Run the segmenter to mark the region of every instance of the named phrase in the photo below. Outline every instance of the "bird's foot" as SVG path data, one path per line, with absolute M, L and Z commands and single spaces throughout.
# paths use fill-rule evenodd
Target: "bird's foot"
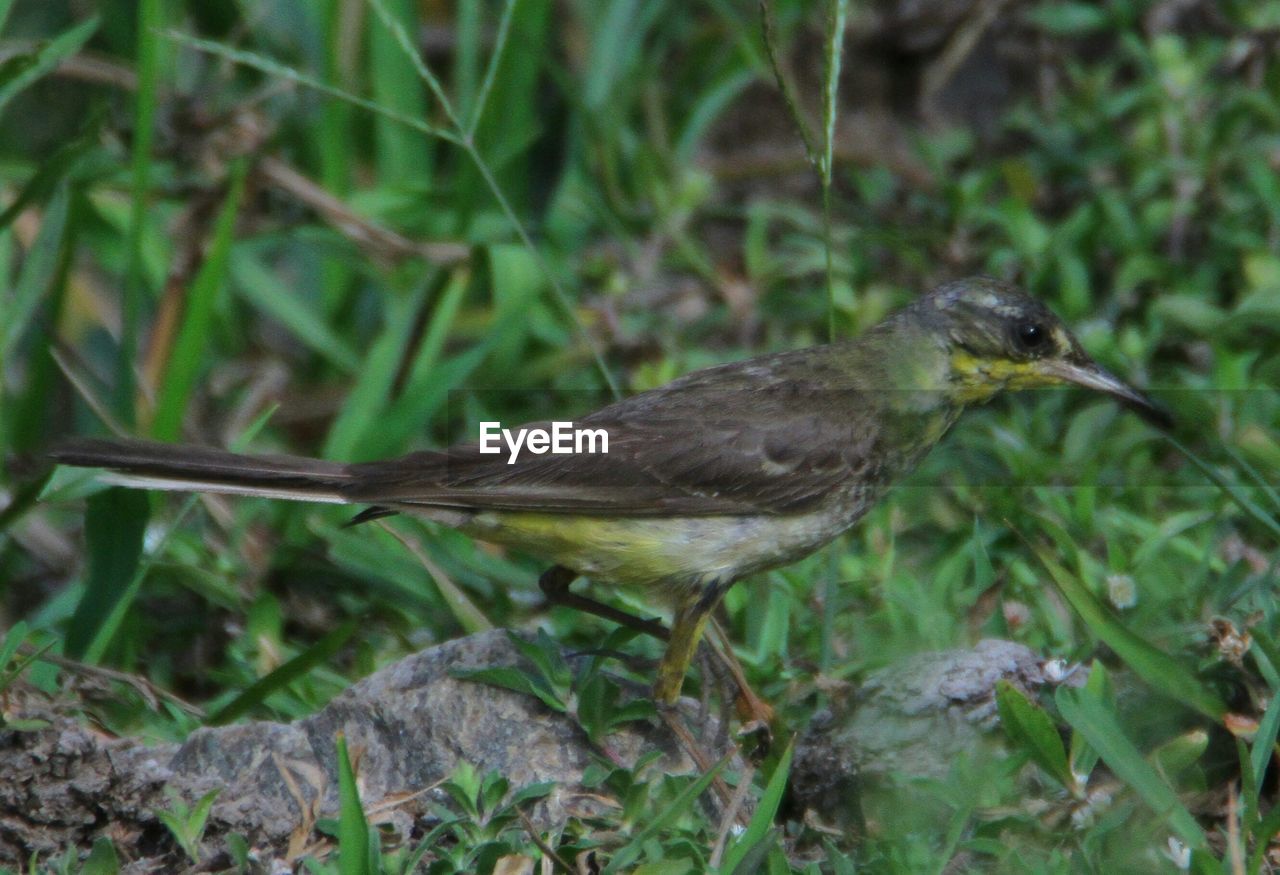
M 758 766 L 766 760 L 773 748 L 774 732 L 770 723 L 759 720 L 753 720 L 743 724 L 737 733 L 737 741 L 743 757 L 754 765 Z
M 665 702 L 655 699 L 656 711 L 676 739 L 679 745 L 693 762 L 697 770 L 704 774 L 717 767 L 719 761 L 705 749 L 686 724 L 683 714 L 678 702 Z M 748 826 L 750 820 L 741 809 L 740 803 L 736 801 L 739 795 L 718 775 L 712 779 L 711 786 L 717 805 L 722 813 L 728 813 L 744 828 Z

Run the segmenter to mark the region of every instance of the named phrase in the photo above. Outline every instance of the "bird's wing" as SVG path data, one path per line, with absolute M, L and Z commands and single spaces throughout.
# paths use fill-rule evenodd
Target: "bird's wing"
M 351 500 L 395 507 L 418 506 L 601 514 L 624 516 L 798 513 L 816 506 L 835 489 L 855 478 L 862 482 L 876 477 L 876 417 L 869 409 L 859 416 L 857 390 L 834 391 L 784 365 L 745 363 L 700 372 L 662 388 L 624 400 L 574 422 L 576 428 L 605 429 L 608 434 L 608 453 L 560 455 L 523 453 L 510 465 L 508 452 L 481 454 L 476 444 L 459 445 L 443 452 L 419 453 L 394 460 L 348 466 L 351 482 L 345 494 Z M 525 428 L 551 428 L 547 422 Z

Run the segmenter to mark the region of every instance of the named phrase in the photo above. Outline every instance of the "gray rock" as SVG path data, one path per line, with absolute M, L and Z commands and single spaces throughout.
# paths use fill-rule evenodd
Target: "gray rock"
M 405 659 L 358 682 L 313 716 L 289 725 L 260 722 L 193 732 L 171 763 L 176 779 L 197 794 L 215 786 L 224 787 L 214 806 L 214 818 L 232 829 L 276 841 L 286 838 L 302 819 L 302 806 L 318 802 L 319 817 L 337 816 L 336 737 L 343 732 L 353 756 L 358 757 L 362 799 L 367 806 L 424 789 L 450 775 L 462 761 L 482 772 L 497 771 L 516 789 L 542 782 L 555 782 L 556 790 L 528 813 L 543 828 L 598 811 L 599 795 L 580 786 L 584 769 L 601 758 L 572 719 L 548 709 L 536 697 L 450 676 L 454 670 L 519 664 L 522 660 L 504 631 L 494 631 L 448 642 Z M 632 723 L 609 738 L 610 752 L 621 764 L 630 765 L 645 751 L 662 750 L 653 768 L 676 773 L 692 771 L 692 764 L 655 723 Z
M 239 832 L 254 846 L 278 853 L 298 833 L 305 838 L 317 818 L 337 816 L 336 738 L 343 732 L 356 766 L 365 811 L 385 805 L 383 820 L 406 835 L 433 797 L 421 793 L 467 762 L 481 774 L 497 770 L 515 790 L 539 782 L 554 782 L 553 792 L 526 812 L 537 827 L 550 830 L 570 817 L 598 814 L 609 801 L 582 784 L 584 769 L 602 759 L 573 718 L 552 711 L 532 696 L 449 676 L 456 669 L 520 665 L 523 659 L 502 630 L 448 642 L 409 657 L 358 682 L 317 713 L 290 725 L 263 721 L 197 730 L 180 746 L 146 746 L 135 740 L 107 738 L 63 717 L 39 731 L 0 730 L 0 862 L 23 864 L 34 851 L 44 857 L 70 847 L 88 848 L 97 835 L 108 834 L 129 858 L 153 858 L 163 871 L 164 853 L 173 847 L 153 811 L 172 807 L 172 793 L 192 803 L 213 788 L 218 791 L 204 843 L 210 857 L 222 848 L 222 835 Z M 694 765 L 656 721 L 626 723 L 608 738 L 608 757 L 629 767 L 645 752 L 662 752 L 648 768 L 665 773 L 692 772 Z M 703 738 L 714 738 L 714 724 L 703 727 Z
M 161 798 L 160 790 L 174 776 L 165 764 L 177 746 L 149 748 L 131 741 L 115 739 L 80 725 L 68 718 L 54 716 L 48 728 L 36 731 L 0 730 L 0 862 L 23 865 L 30 856 L 38 853 L 41 858 L 88 840 L 109 826 L 112 836 L 140 843 L 145 830 L 144 821 L 155 821 L 149 810 Z
M 792 785 L 794 801 L 829 821 L 847 828 L 904 817 L 930 828 L 938 823 L 928 804 L 940 796 L 936 791 L 912 792 L 921 780 L 962 785 L 972 777 L 967 768 L 981 770 L 1007 757 L 1004 736 L 999 732 L 993 687 L 1004 678 L 1031 692 L 1046 682 L 1037 656 L 1023 645 L 1000 640 L 984 640 L 972 649 L 922 653 L 872 673 L 857 693 L 855 706 L 822 715 L 798 742 Z

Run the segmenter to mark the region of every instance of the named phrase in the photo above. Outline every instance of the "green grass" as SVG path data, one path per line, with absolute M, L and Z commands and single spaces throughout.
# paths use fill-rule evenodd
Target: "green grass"
M 771 1 L 775 45 L 798 113 L 818 122 L 813 168 L 781 98 L 770 131 L 747 124 L 778 87 L 755 0 L 624 0 L 214 4 L 0 3 L 1 35 L 26 48 L 0 65 L 0 358 L 0 630 L 0 690 L 20 678 L 52 692 L 61 669 L 30 655 L 42 648 L 137 674 L 201 707 L 204 717 L 147 703 L 127 685 L 89 717 L 117 733 L 180 740 L 202 719 L 293 719 L 313 712 L 354 680 L 421 647 L 488 626 L 540 629 L 569 647 L 598 647 L 613 629 L 589 617 L 537 609 L 537 563 L 410 520 L 344 531 L 342 509 L 265 502 L 123 497 L 62 472 L 43 490 L 43 450 L 60 435 L 126 432 L 347 459 L 377 458 L 473 436 L 479 420 L 518 421 L 580 411 L 708 364 L 855 333 L 934 283 L 981 271 L 1012 278 L 1056 308 L 1105 366 L 1154 390 L 1181 419 L 1175 442 L 1081 392 L 1040 392 L 972 412 L 913 478 L 829 550 L 731 591 L 724 620 L 754 685 L 799 729 L 839 687 L 912 653 L 1004 636 L 1083 667 L 1086 688 L 1003 703 L 1012 755 L 1042 769 L 1051 811 L 1030 811 L 1018 769 L 984 762 L 916 790 L 941 817 L 933 834 L 864 811 L 883 828 L 850 835 L 757 819 L 721 852 L 722 872 L 940 871 L 957 853 L 994 872 L 1159 870 L 1171 835 L 1191 849 L 1196 871 L 1229 871 L 1232 835 L 1249 871 L 1260 871 L 1280 816 L 1271 754 L 1280 724 L 1280 622 L 1275 599 L 1280 518 L 1280 68 L 1270 47 L 1280 2 L 1217 3 L 1213 28 L 1194 17 L 1158 33 L 1153 2 L 1041 0 L 1008 15 L 1048 68 L 1004 107 L 990 131 L 898 119 L 926 185 L 886 160 L 841 158 L 837 109 L 868 92 L 838 78 L 883 62 L 887 34 L 835 54 L 829 23 L 846 15 L 854 34 L 869 28 L 866 3 Z M 682 872 L 708 867 L 720 827 L 694 803 L 699 777 L 641 778 L 602 761 L 592 780 L 625 803 L 613 824 L 573 823 L 551 842 L 564 859 L 589 849 L 621 871 Z M 541 858 L 494 776 L 456 774 L 435 832 L 413 847 L 347 848 L 311 868 L 432 866 L 431 872 L 482 871 L 504 853 Z M 322 216 L 256 171 L 264 155 L 289 163 L 364 220 L 417 244 L 452 243 L 466 258 L 409 258 Z M 82 48 L 137 75 L 129 88 L 90 83 L 54 66 Z M 593 739 L 608 731 L 613 689 L 594 665 L 580 680 L 595 692 L 576 712 Z M 799 156 L 795 172 L 744 165 L 729 149 L 752 141 Z M 565 704 L 559 672 L 505 681 Z M 1252 637 L 1240 661 L 1218 646 L 1215 618 Z M 349 793 L 331 836 L 359 836 L 359 800 Z M 115 849 L 99 842 L 83 869 L 114 871 Z M 766 808 L 779 806 L 779 784 L 762 768 L 756 789 Z M 423 59 L 407 49 L 424 31 L 437 41 Z M 637 638 L 618 645 L 652 657 L 657 645 Z M 1115 786 L 1108 804 L 1088 802 L 1090 788 Z

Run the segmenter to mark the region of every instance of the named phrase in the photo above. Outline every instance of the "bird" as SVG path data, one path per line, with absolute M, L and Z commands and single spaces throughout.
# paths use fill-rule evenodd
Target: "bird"
M 577 427 L 607 434 L 607 452 L 494 452 L 480 440 L 380 461 L 352 463 L 279 455 L 245 455 L 212 448 L 134 440 L 80 438 L 65 442 L 50 453 L 60 464 L 106 469 L 109 481 L 135 487 L 199 491 L 367 506 L 355 521 L 396 513 L 417 514 L 478 539 L 528 553 L 551 564 L 539 581 L 549 599 L 601 611 L 615 619 L 631 616 L 568 590 L 579 576 L 600 585 L 633 589 L 665 603 L 672 617 L 651 693 L 658 706 L 675 706 L 707 620 L 732 585 L 754 574 L 793 563 L 821 548 L 849 529 L 935 446 L 965 410 L 1006 391 L 1071 384 L 1111 396 L 1158 428 L 1169 429 L 1173 421 L 1165 409 L 1097 364 L 1049 307 L 1005 281 L 979 276 L 941 284 L 854 338 L 699 369 L 660 387 L 619 400 L 576 420 Z M 552 422 L 529 425 L 552 431 Z

